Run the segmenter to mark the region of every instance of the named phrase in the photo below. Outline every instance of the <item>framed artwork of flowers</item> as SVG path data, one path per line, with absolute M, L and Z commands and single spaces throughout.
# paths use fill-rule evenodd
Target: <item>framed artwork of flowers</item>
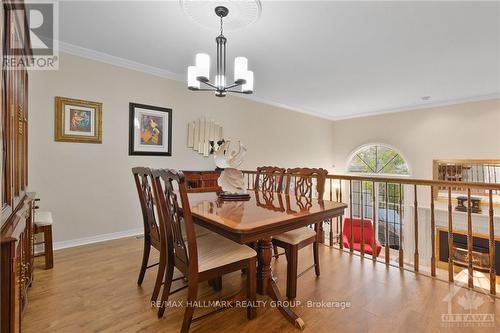
M 55 99 L 55 141 L 87 143 L 102 143 L 102 103 L 62 97 L 57 96 Z
M 129 155 L 171 156 L 172 138 L 172 109 L 134 103 L 129 103 L 130 120 L 129 123 Z

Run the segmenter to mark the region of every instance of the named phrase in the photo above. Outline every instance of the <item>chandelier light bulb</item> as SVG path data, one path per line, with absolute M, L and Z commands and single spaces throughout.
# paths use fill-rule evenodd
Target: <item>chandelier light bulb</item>
M 199 79 L 208 81 L 210 74 L 209 76 L 210 70 L 210 57 L 208 54 L 202 53 L 198 53 L 196 56 L 197 77 Z
M 237 82 L 241 82 L 241 81 L 246 79 L 246 75 L 248 70 L 248 61 L 246 57 L 236 57 L 234 61 L 234 81 Z
M 195 66 L 188 66 L 188 88 L 192 90 L 196 90 L 200 88 L 200 83 L 197 79 L 198 74 L 197 67 Z
M 246 78 L 246 83 L 242 85 L 242 92 L 247 93 L 252 93 L 254 88 L 254 76 L 253 71 L 247 71 Z

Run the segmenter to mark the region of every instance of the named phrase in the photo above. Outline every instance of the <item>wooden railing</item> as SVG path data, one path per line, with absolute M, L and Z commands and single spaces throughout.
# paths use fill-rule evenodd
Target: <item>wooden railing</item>
M 361 232 L 360 248 L 358 252 L 361 257 L 369 256 L 372 260 L 421 273 L 421 260 L 430 261 L 430 270 L 426 267 L 432 277 L 436 277 L 438 263 L 436 243 L 438 239 L 436 221 L 436 211 L 435 194 L 438 189 L 447 188 L 447 202 L 440 211 L 444 212 L 446 226 L 441 231 L 447 232 L 447 263 L 443 263 L 445 268 L 438 270 L 452 283 L 455 278 L 455 268 L 463 267 L 467 274 L 467 287 L 474 288 L 474 272 L 480 270 L 489 274 L 489 292 L 496 296 L 494 193 L 500 190 L 500 184 L 413 179 L 409 178 L 375 177 L 348 175 L 327 175 L 324 199 L 349 203 L 345 215 L 333 221 L 326 221 L 330 231 L 325 232 L 330 245 L 351 253 L 355 253 L 353 223 L 350 223 L 350 237 L 345 247 L 343 240 L 343 218 L 357 218 L 361 220 L 361 230 L 365 230 L 365 223 L 371 221 L 372 233 L 371 254 L 366 254 L 365 232 Z M 454 224 L 456 215 L 454 205 L 455 199 L 452 194 L 452 189 L 458 187 L 467 191 L 467 198 L 465 210 L 462 214 L 466 214 L 466 228 L 460 232 Z M 484 198 L 487 202 L 487 214 L 475 214 L 471 206 L 471 191 L 478 194 L 478 189 L 488 194 Z M 454 239 L 461 233 L 466 235 L 466 246 L 463 250 L 468 252 L 464 262 L 453 257 L 457 251 L 454 245 L 458 242 Z M 483 237 L 474 232 L 473 221 L 475 217 L 481 217 L 487 220 L 487 234 Z M 418 207 L 423 202 L 428 202 L 430 223 L 423 236 L 419 229 L 427 225 L 420 222 L 423 213 L 418 211 L 428 207 Z M 389 243 L 390 226 L 389 209 L 392 204 L 394 229 L 396 233 L 396 224 L 399 224 L 399 237 L 393 244 Z M 425 250 L 419 244 L 419 237 L 430 240 L 430 255 L 422 259 L 419 250 Z M 474 267 L 474 253 L 489 257 L 489 266 Z M 244 171 L 248 190 L 254 189 L 256 171 Z M 474 239 L 488 241 L 488 249 L 481 253 L 474 250 Z M 408 222 L 412 223 L 414 231 L 410 233 L 411 244 L 405 244 L 403 227 L 408 227 Z M 383 238 L 384 260 L 379 260 L 377 252 L 377 235 Z M 413 255 L 405 258 L 404 248 L 408 249 L 409 245 L 413 246 Z M 391 254 L 396 249 L 398 253 L 395 263 L 391 261 Z M 354 185 L 361 190 L 355 198 Z M 407 208 L 413 209 L 413 214 L 404 214 Z M 389 194 L 391 187 L 396 195 L 390 198 Z M 377 228 L 383 227 L 382 234 L 377 234 Z M 395 212 L 400 214 L 397 223 Z M 496 227 L 500 227 L 499 220 Z

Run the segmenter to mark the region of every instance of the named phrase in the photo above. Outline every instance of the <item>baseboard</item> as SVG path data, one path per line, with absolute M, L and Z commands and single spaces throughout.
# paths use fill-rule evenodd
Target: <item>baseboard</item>
M 132 229 L 118 232 L 99 235 L 87 237 L 80 238 L 66 241 L 54 242 L 54 250 L 58 250 L 68 248 L 89 244 L 101 242 L 133 236 L 142 235 L 144 231 L 141 227 L 136 229 Z

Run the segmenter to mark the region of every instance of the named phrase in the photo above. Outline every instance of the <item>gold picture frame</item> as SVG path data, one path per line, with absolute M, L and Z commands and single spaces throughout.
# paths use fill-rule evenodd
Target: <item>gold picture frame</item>
M 82 143 L 102 143 L 102 103 L 57 96 L 55 99 L 55 141 Z

